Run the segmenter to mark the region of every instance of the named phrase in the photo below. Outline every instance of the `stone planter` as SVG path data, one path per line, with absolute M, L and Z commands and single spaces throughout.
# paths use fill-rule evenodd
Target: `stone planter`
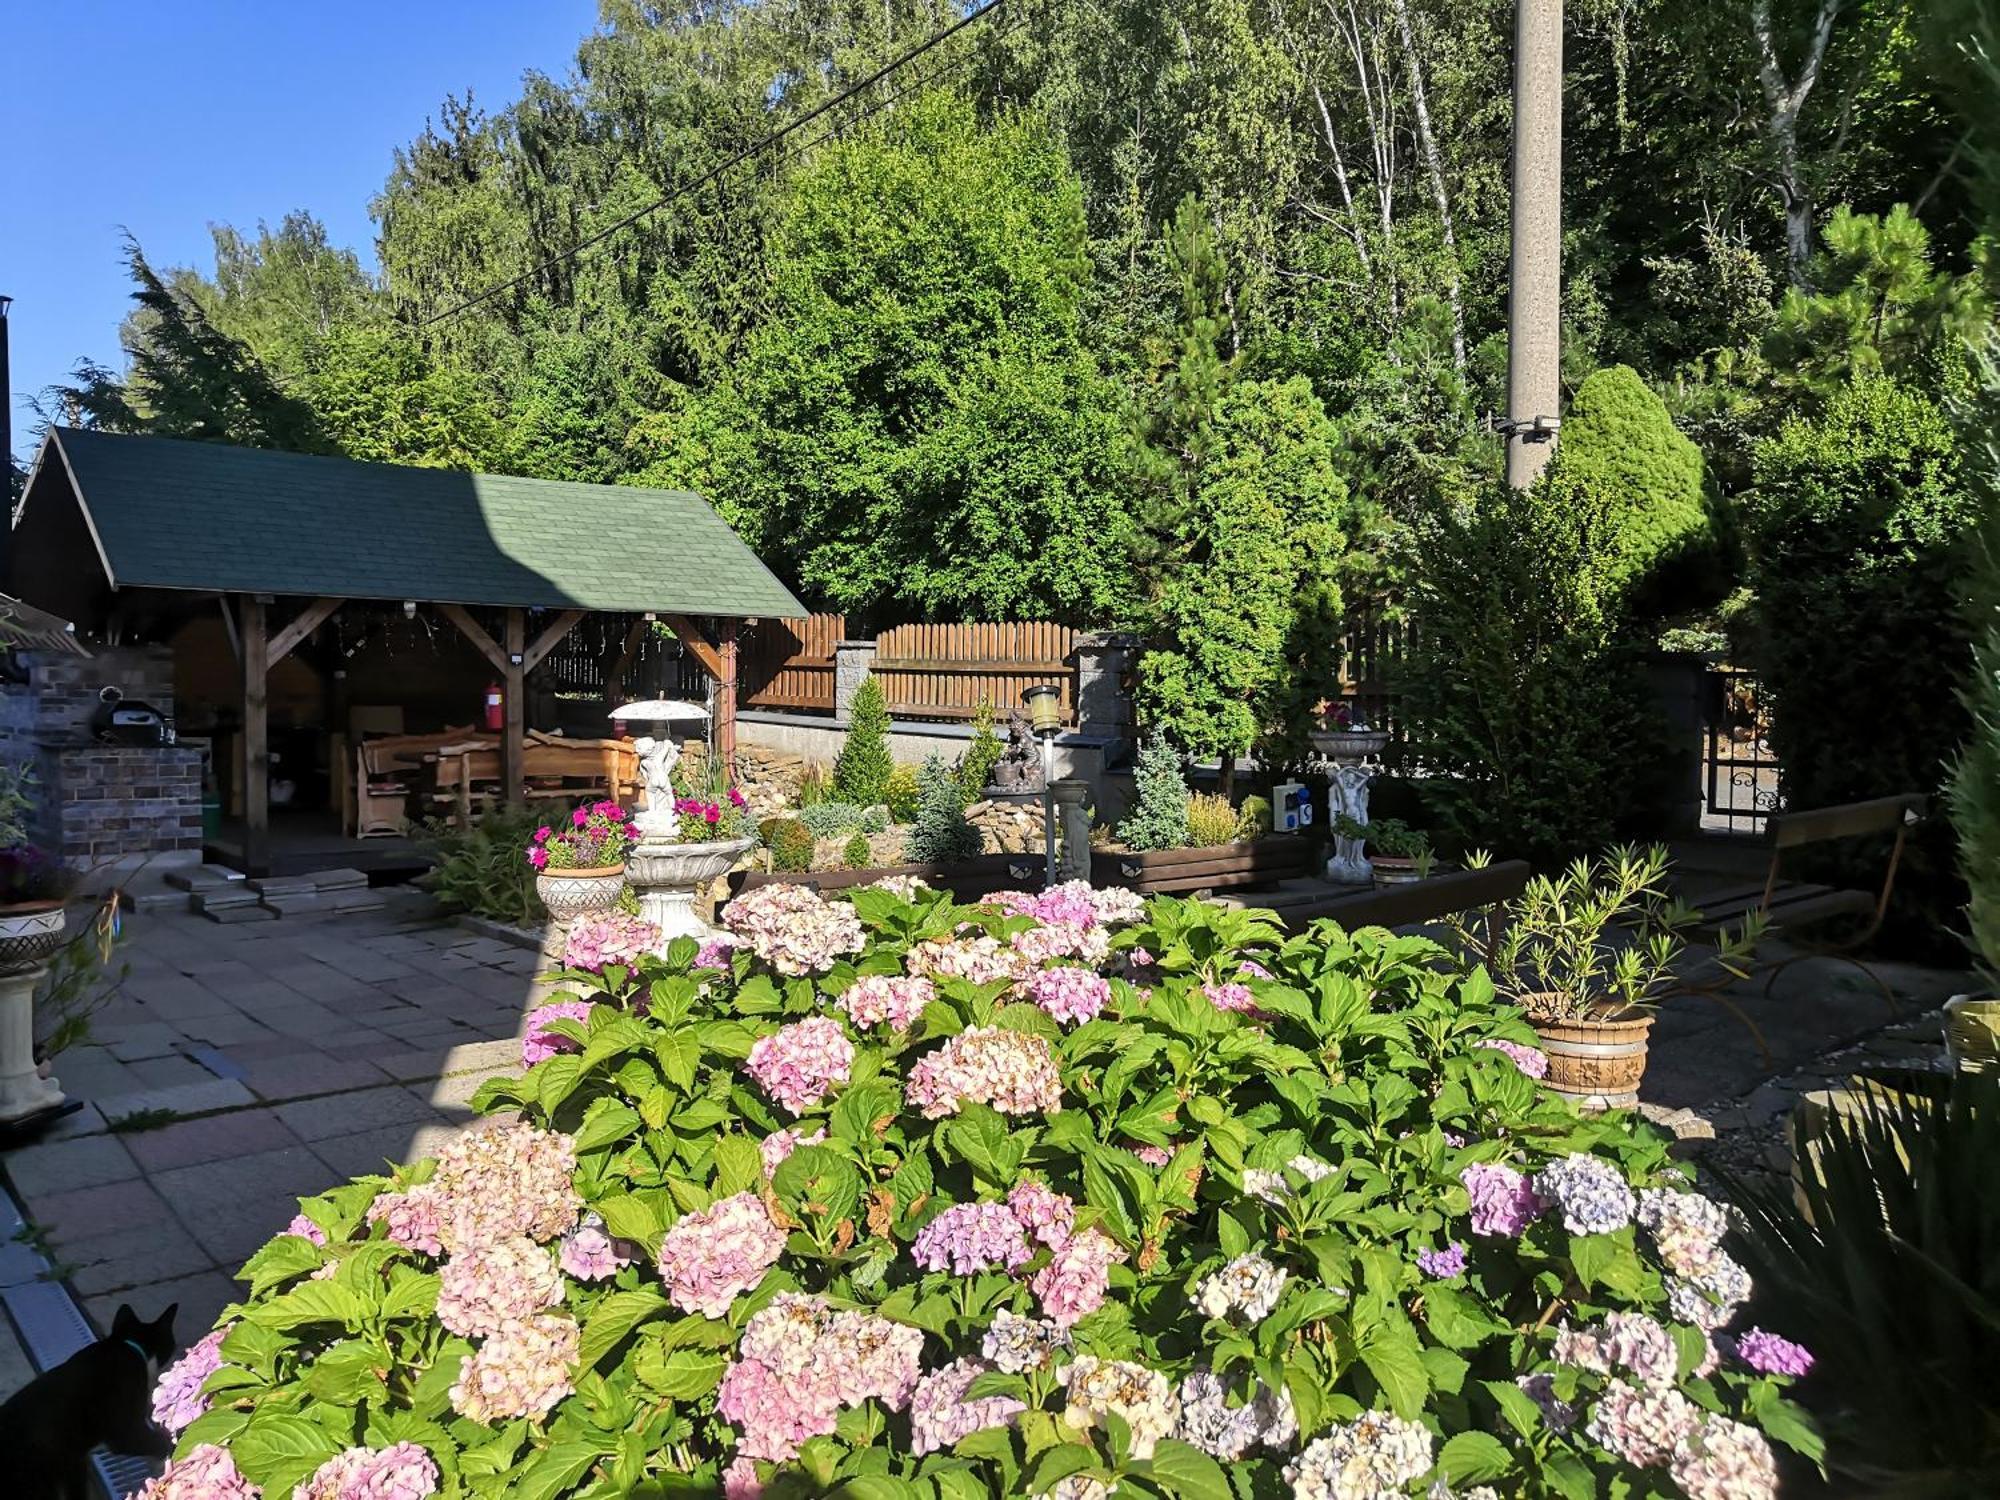
M 1651 1013 L 1611 1020 L 1542 1021 L 1533 1017 L 1531 996 L 1529 1019 L 1539 1037 L 1550 1067 L 1544 1085 L 1582 1108 L 1592 1110 L 1635 1106 L 1647 1059 L 1649 1035 L 1655 1018 Z
M 1415 883 L 1426 877 L 1422 872 L 1423 862 L 1413 857 L 1401 857 L 1378 855 L 1369 855 L 1368 859 L 1374 883 L 1377 887 L 1397 886 Z
M 625 873 L 639 900 L 640 916 L 660 929 L 663 943 L 684 935 L 700 943 L 714 934 L 708 924 L 694 914 L 693 903 L 712 881 L 729 872 L 756 842 L 748 837 L 733 840 L 692 843 L 655 843 L 642 840 L 628 855 Z
M 62 1107 L 64 1095 L 56 1079 L 42 1077 L 34 1058 L 33 1000 L 36 987 L 45 970 L 45 961 L 62 946 L 66 911 L 59 900 L 0 907 L 0 1122 L 15 1122 Z
M 626 865 L 541 871 L 536 880 L 537 893 L 554 921 L 565 924 L 585 915 L 607 912 L 615 909 L 626 881 Z
M 1944 1006 L 1947 1055 L 1956 1069 L 1983 1073 L 2000 1071 L 2000 998 L 1980 995 L 1957 995 L 1948 1000 Z
M 1374 729 L 1311 730 L 1309 738 L 1315 752 L 1324 757 L 1338 761 L 1356 761 L 1384 753 L 1390 741 L 1389 731 Z

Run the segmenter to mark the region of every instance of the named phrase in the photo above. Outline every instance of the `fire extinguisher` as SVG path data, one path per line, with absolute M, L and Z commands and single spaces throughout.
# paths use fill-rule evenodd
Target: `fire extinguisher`
M 487 730 L 498 731 L 504 727 L 504 695 L 502 685 L 496 681 L 489 684 L 485 692 L 484 703 L 484 719 Z

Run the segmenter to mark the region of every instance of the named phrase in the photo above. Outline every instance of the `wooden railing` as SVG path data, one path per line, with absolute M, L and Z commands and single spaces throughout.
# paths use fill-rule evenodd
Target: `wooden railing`
M 1059 688 L 1065 722 L 1074 721 L 1074 665 L 1069 659 L 1075 633 L 1070 628 L 1048 622 L 1022 622 L 900 626 L 879 636 L 873 669 L 895 717 L 923 719 L 964 720 L 974 718 L 982 702 L 991 706 L 1003 721 L 1027 688 L 1045 683 Z

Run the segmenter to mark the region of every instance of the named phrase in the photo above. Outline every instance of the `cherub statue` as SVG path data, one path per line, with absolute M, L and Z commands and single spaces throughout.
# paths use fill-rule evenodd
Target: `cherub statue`
M 671 842 L 678 837 L 678 816 L 675 810 L 676 794 L 671 777 L 680 757 L 679 746 L 671 737 L 642 736 L 632 742 L 640 757 L 641 775 L 646 797 L 646 807 L 635 819 L 643 835 Z

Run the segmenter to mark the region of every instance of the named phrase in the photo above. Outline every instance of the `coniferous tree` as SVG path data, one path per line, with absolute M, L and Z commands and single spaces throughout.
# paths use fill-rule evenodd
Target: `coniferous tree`
M 893 763 L 887 740 L 890 723 L 885 697 L 878 681 L 871 675 L 860 684 L 853 700 L 847 736 L 832 771 L 834 799 L 866 808 L 885 801 Z

